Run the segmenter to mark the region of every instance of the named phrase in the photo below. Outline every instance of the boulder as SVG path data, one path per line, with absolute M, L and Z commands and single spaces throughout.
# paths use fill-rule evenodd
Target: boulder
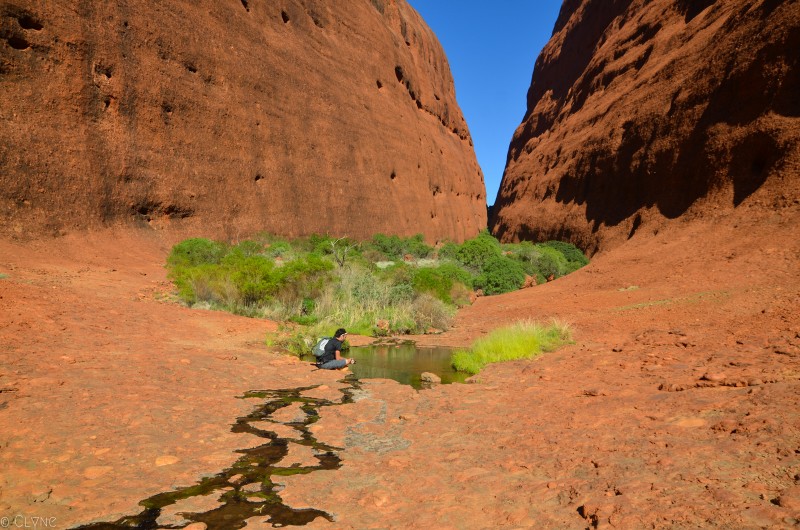
M 421 381 L 429 383 L 437 384 L 441 383 L 441 378 L 437 375 L 433 373 L 429 372 L 423 372 L 420 377 Z

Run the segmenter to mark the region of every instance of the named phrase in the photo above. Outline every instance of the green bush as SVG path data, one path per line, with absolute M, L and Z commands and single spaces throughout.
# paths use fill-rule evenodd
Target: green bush
M 267 234 L 231 246 L 201 238 L 189 239 L 175 246 L 167 259 L 168 275 L 175 283 L 180 299 L 190 306 L 227 310 L 239 314 L 293 322 L 317 329 L 321 327 L 346 327 L 355 333 L 374 334 L 403 333 L 422 333 L 431 328 L 447 329 L 456 307 L 469 305 L 473 288 L 482 288 L 487 296 L 520 288 L 526 274 L 534 274 L 541 283 L 546 275 L 561 276 L 589 262 L 580 251 L 567 243 L 553 242 L 535 245 L 528 242 L 502 246 L 485 230 L 475 238 L 460 245 L 451 242 L 441 245 L 431 260 L 432 248 L 425 243 L 422 234 L 407 238 L 377 234 L 370 242 L 360 243 L 344 238 L 316 235 L 291 241 Z M 419 260 L 407 263 L 401 258 L 410 254 Z M 385 258 L 393 258 L 394 264 L 380 263 Z
M 548 241 L 543 244 L 544 246 L 552 248 L 561 253 L 566 259 L 573 271 L 588 264 L 589 260 L 582 251 L 573 245 L 572 244 L 560 241 Z
M 482 271 L 486 262 L 491 258 L 501 256 L 501 248 L 499 242 L 484 230 L 478 237 L 464 242 L 456 252 L 456 260 L 466 266 L 472 268 L 477 271 Z
M 241 295 L 241 303 L 245 305 L 253 305 L 265 302 L 276 292 L 280 281 L 278 275 L 274 273 L 275 269 L 274 263 L 266 257 L 260 256 L 245 256 L 239 253 L 230 253 L 223 260 L 223 266 Z
M 440 300 L 428 294 L 422 294 L 414 301 L 413 305 L 415 328 L 414 332 L 421 333 L 426 333 L 429 329 L 445 330 L 450 327 L 455 311 Z
M 536 269 L 546 278 L 557 278 L 566 274 L 569 269 L 567 260 L 561 252 L 551 247 L 543 245 L 536 245 L 532 262 Z
M 379 252 L 389 260 L 402 260 L 407 254 L 418 258 L 425 258 L 432 254 L 434 248 L 424 243 L 424 237 L 421 233 L 404 239 L 396 235 L 377 234 L 371 239 L 370 246 Z
M 485 295 L 491 295 L 505 293 L 519 289 L 523 284 L 525 280 L 525 272 L 521 264 L 516 261 L 505 256 L 500 255 L 491 257 L 485 262 L 482 272 L 475 281 L 475 286 L 483 290 Z
M 429 294 L 444 302 L 450 302 L 450 298 L 449 293 L 453 283 L 452 279 L 445 277 L 439 272 L 438 268 L 430 268 L 426 267 L 417 269 L 413 276 L 412 284 L 415 291 L 421 293 Z
M 398 236 L 394 235 L 388 236 L 380 233 L 373 236 L 371 243 L 374 248 L 385 256 L 388 260 L 398 260 L 403 258 L 403 246 L 402 241 Z
M 450 260 L 457 261 L 457 253 L 461 246 L 461 245 L 455 243 L 450 241 L 447 241 L 440 246 L 437 251 L 437 255 L 440 260 Z
M 467 289 L 472 286 L 474 280 L 471 274 L 454 263 L 443 263 L 436 267 L 421 267 L 415 270 L 413 274 L 412 283 L 414 290 L 420 293 L 427 293 L 446 303 L 457 305 L 452 294 L 454 286 L 460 285 Z
M 568 326 L 554 321 L 546 326 L 528 321 L 521 321 L 511 326 L 497 329 L 486 336 L 474 342 L 468 350 L 461 350 L 454 353 L 451 359 L 453 367 L 457 370 L 475 374 L 490 363 L 533 358 L 544 352 L 552 351 L 561 346 L 571 341 L 571 331 Z
M 266 254 L 271 257 L 285 257 L 289 255 L 292 251 L 292 247 L 290 243 L 286 241 L 280 240 L 272 242 L 266 250 Z
M 405 249 L 404 247 L 405 253 L 409 254 L 417 258 L 426 258 L 433 253 L 433 247 L 428 245 L 424 241 L 424 237 L 421 233 L 408 238 L 404 241 Z
M 175 245 L 167 259 L 168 266 L 173 267 L 188 267 L 206 264 L 218 264 L 226 252 L 226 248 L 224 244 L 215 242 L 204 238 L 191 238 Z

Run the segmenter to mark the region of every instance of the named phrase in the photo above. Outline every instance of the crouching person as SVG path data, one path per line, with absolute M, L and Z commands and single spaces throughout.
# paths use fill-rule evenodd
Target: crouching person
M 356 363 L 354 359 L 343 358 L 341 354 L 342 346 L 343 342 L 346 338 L 347 333 L 345 329 L 339 328 L 335 333 L 334 338 L 327 341 L 324 348 L 325 353 L 320 360 L 319 368 L 332 370 L 343 368 L 348 365 Z

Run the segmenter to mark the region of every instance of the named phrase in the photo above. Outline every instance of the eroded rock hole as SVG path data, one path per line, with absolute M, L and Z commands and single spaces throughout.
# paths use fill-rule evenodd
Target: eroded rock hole
M 39 31 L 43 29 L 43 25 L 38 21 L 29 15 L 24 15 L 17 19 L 19 24 L 23 29 Z
M 284 11 L 281 12 L 281 17 L 284 23 L 288 23 L 290 20 L 288 14 Z
M 390 178 L 393 182 L 395 180 L 397 175 L 396 176 L 396 171 L 392 171 L 391 176 L 390 174 Z
M 100 64 L 95 64 L 95 73 L 104 76 L 108 79 L 112 78 L 113 72 L 113 67 Z
M 198 69 L 197 68 L 194 64 L 190 63 L 185 63 L 185 68 L 191 73 L 197 73 Z
M 261 181 L 264 177 L 262 174 L 258 173 L 257 173 L 254 178 L 255 183 L 256 182 Z
M 403 82 L 404 76 L 403 68 L 400 66 L 395 67 L 395 72 L 398 82 Z
M 243 6 L 246 10 L 248 13 L 250 10 L 248 0 L 240 0 Z
M 714 4 L 716 0 L 681 0 L 679 3 L 679 7 L 684 15 L 686 24 L 690 22 L 707 8 Z
M 376 84 L 378 89 L 380 89 L 384 86 L 383 85 L 380 80 L 376 80 Z
M 7 39 L 8 44 L 14 49 L 21 50 L 25 50 L 31 47 L 29 42 L 25 39 L 21 37 L 16 36 L 12 36 Z
M 635 234 L 640 227 L 642 223 L 642 219 L 640 214 L 637 214 L 633 221 L 631 229 L 628 235 L 628 239 L 631 239 Z

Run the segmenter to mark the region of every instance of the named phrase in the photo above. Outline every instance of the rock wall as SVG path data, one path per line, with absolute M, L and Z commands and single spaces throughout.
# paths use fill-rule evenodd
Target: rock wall
M 420 16 L 402 0 L 287 0 L 278 3 L 261 0 L 110 0 L 9 0 L 0 4 L 0 236 L 27 238 L 126 222 L 207 236 L 237 238 L 262 230 L 294 237 L 315 232 L 362 238 L 378 232 L 408 235 L 423 233 L 428 240 L 468 238 L 486 226 L 485 189 L 467 126 L 456 103 L 453 82 L 443 50 Z
M 800 1 L 789 0 L 565 0 L 551 39 L 537 60 L 528 97 L 528 110 L 510 145 L 506 169 L 490 221 L 491 231 L 503 239 L 568 239 L 592 252 L 612 247 L 645 230 L 654 231 L 674 218 L 688 219 L 734 208 L 754 208 L 761 213 L 799 204 L 800 193 Z

